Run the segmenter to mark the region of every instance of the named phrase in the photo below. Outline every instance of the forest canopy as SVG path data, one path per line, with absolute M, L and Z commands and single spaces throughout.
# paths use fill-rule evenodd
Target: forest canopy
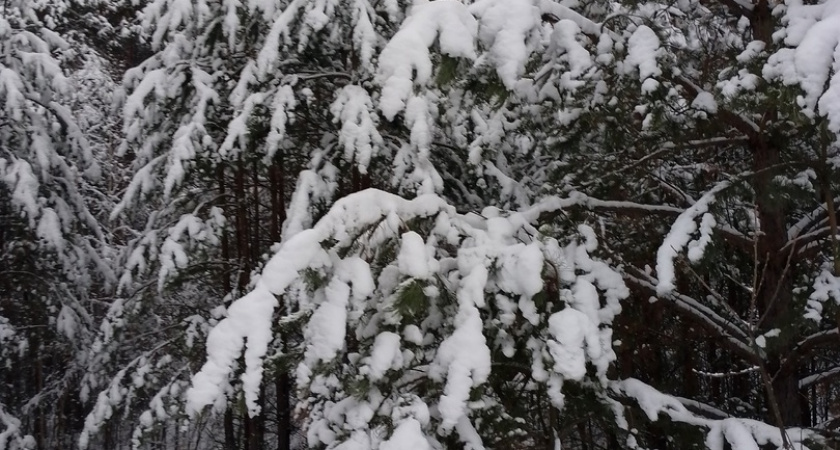
M 4 0 L 0 16 L 0 449 L 172 449 L 277 450 L 601 449 L 818 450 L 840 446 L 840 245 L 836 213 L 840 175 L 840 0 L 432 0 Z

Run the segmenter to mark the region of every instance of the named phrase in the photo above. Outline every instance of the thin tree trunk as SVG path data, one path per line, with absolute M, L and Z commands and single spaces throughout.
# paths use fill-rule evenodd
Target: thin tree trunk
M 237 450 L 237 443 L 235 433 L 233 409 L 232 405 L 229 405 L 225 411 L 223 421 L 225 450 Z M 231 257 L 229 235 L 226 228 L 222 231 L 221 242 L 221 254 L 222 260 L 226 263 L 231 263 Z M 226 186 L 224 168 L 220 166 L 218 170 L 218 176 L 219 192 L 222 202 L 226 202 L 225 198 L 226 194 Z M 232 289 L 230 274 L 226 271 L 223 275 L 222 280 L 222 289 L 225 296 L 231 293 Z
M 757 212 L 761 229 L 756 253 L 757 279 L 754 288 L 756 303 L 756 316 L 751 320 L 757 320 L 756 334 L 778 328 L 785 328 L 790 320 L 789 316 L 793 302 L 793 288 L 792 269 L 789 255 L 782 251 L 787 243 L 786 210 L 783 199 L 777 197 L 773 180 L 776 174 L 771 168 L 780 163 L 780 150 L 763 141 L 753 143 L 755 177 L 754 184 Z M 797 370 L 790 367 L 783 367 L 783 360 L 790 354 L 794 343 L 782 333 L 767 351 L 768 356 L 765 369 L 771 380 L 772 392 L 768 392 L 766 397 L 770 411 L 774 411 L 779 416 L 774 419 L 780 427 L 802 425 L 804 416 L 799 395 Z
M 285 205 L 285 185 L 282 153 L 279 153 L 269 170 L 270 195 L 271 203 L 271 211 L 269 223 L 270 227 L 270 238 L 272 242 L 279 242 L 281 238 L 281 225 L 286 220 Z M 291 406 L 290 402 L 291 388 L 290 375 L 285 370 L 276 376 L 275 380 L 277 424 L 277 450 L 291 450 L 291 432 L 292 428 L 291 417 Z M 287 313 L 285 306 L 281 301 L 281 314 Z M 286 342 L 286 336 L 283 336 L 283 341 Z
M 291 409 L 290 398 L 291 386 L 289 374 L 283 371 L 275 380 L 277 400 L 277 450 L 291 450 Z
M 228 405 L 227 409 L 225 410 L 223 422 L 224 421 L 225 446 L 226 450 L 237 450 L 237 442 L 235 432 L 233 410 L 232 406 Z

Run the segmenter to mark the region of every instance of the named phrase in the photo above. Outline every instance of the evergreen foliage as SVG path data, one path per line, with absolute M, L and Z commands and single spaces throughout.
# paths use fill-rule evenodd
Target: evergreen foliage
M 4 0 L 0 13 L 0 450 L 63 448 L 383 449 L 505 448 L 646 449 L 814 449 L 836 446 L 840 323 L 840 245 L 836 213 L 840 138 L 840 0 L 603 1 L 599 0 Z

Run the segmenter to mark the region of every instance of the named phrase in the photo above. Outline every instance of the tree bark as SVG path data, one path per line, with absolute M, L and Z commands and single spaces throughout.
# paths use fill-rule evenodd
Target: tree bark
M 789 315 L 793 304 L 793 281 L 790 254 L 782 250 L 787 243 L 787 229 L 786 225 L 787 209 L 785 201 L 776 195 L 773 179 L 776 174 L 771 168 L 780 164 L 780 150 L 762 140 L 753 144 L 755 177 L 754 186 L 757 212 L 760 228 L 756 250 L 757 278 L 754 288 L 757 317 L 750 318 L 757 321 L 756 333 L 761 333 L 778 328 L 783 330 L 790 321 Z M 794 344 L 784 331 L 767 349 L 766 369 L 772 378 L 772 387 L 782 423 L 777 425 L 792 426 L 803 425 L 803 413 L 799 394 L 797 370 L 783 367 L 783 360 L 791 352 Z M 775 401 L 768 395 L 768 402 Z

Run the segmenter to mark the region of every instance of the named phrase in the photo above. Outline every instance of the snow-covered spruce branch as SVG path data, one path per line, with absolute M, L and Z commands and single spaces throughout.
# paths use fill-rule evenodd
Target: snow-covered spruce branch
M 822 203 L 816 208 L 805 214 L 794 224 L 788 228 L 788 239 L 793 239 L 812 230 L 827 223 L 828 215 L 828 209 L 825 203 Z M 834 199 L 835 203 L 840 202 L 840 196 Z
M 476 446 L 493 444 L 492 425 L 474 419 L 499 404 L 493 389 L 495 372 L 492 358 L 512 358 L 520 351 L 534 381 L 547 393 L 554 408 L 561 409 L 565 402 L 561 389 L 564 383 L 589 379 L 604 387 L 607 367 L 613 358 L 609 325 L 627 291 L 619 274 L 588 254 L 597 247 L 592 230 L 582 226 L 580 242 L 573 237 L 565 246 L 536 232 L 524 214 L 484 210 L 481 215 L 459 214 L 437 196 L 427 195 L 408 200 L 379 191 L 367 190 L 340 199 L 318 223 L 285 241 L 263 271 L 252 292 L 232 304 L 225 319 L 211 331 L 207 341 L 208 359 L 187 393 L 189 413 L 195 414 L 225 395 L 221 389 L 233 375 L 234 362 L 244 354 L 245 368 L 240 380 L 250 414 L 259 414 L 257 398 L 277 303 L 275 295 L 283 295 L 296 311 L 311 311 L 304 328 L 303 359 L 296 372 L 302 411 L 307 411 L 308 445 L 333 445 L 351 441 L 369 448 L 429 448 L 454 439 Z M 484 392 L 482 403 L 469 400 L 474 392 Z M 401 391 L 394 386 L 418 387 L 410 391 Z M 546 290 L 545 277 L 556 287 Z
M 829 382 L 839 377 L 840 377 L 840 367 L 833 367 L 833 368 L 809 375 L 800 379 L 798 384 L 800 388 L 806 388 L 816 384 Z
M 631 284 L 647 290 L 653 294 L 657 294 L 659 299 L 665 301 L 666 305 L 673 306 L 676 312 L 682 315 L 714 335 L 723 339 L 724 344 L 746 361 L 755 364 L 761 359 L 750 345 L 750 341 L 747 331 L 747 324 L 737 317 L 727 319 L 695 299 L 675 291 L 662 295 L 657 293 L 657 280 L 638 268 L 626 267 L 624 273 L 625 279 Z
M 710 415 L 716 418 L 709 418 L 694 414 L 689 410 L 698 404 L 684 403 L 681 399 L 667 395 L 636 379 L 627 379 L 609 384 L 611 390 L 620 396 L 625 396 L 635 402 L 651 421 L 656 421 L 660 415 L 665 415 L 675 422 L 683 423 L 706 429 L 705 445 L 710 450 L 723 450 L 728 447 L 743 450 L 758 450 L 760 445 L 768 445 L 777 449 L 794 448 L 807 449 L 809 442 L 820 439 L 813 430 L 795 427 L 783 429 L 781 433 L 778 427 L 754 420 L 729 417 L 719 418 L 719 411 L 712 410 Z M 700 407 L 701 414 L 705 415 Z
M 693 372 L 704 377 L 711 378 L 725 378 L 753 373 L 761 369 L 757 366 L 753 366 L 747 368 L 735 371 L 723 372 L 709 372 L 701 371 L 696 369 L 692 369 Z
M 527 214 L 539 223 L 550 223 L 567 210 L 578 208 L 589 211 L 606 212 L 631 215 L 636 214 L 656 215 L 675 218 L 686 212 L 686 209 L 670 205 L 646 204 L 628 201 L 615 201 L 598 199 L 576 191 L 565 198 L 554 197 L 541 200 L 535 207 L 528 209 Z M 714 228 L 724 240 L 741 249 L 751 249 L 753 244 L 752 239 L 742 233 L 727 226 L 723 225 Z M 538 214 L 538 218 L 533 218 L 533 214 Z
M 827 344 L 835 344 L 840 337 L 840 329 L 835 328 L 814 333 L 797 342 L 790 353 L 790 357 L 785 360 L 785 366 L 792 366 L 807 356 L 816 349 Z

